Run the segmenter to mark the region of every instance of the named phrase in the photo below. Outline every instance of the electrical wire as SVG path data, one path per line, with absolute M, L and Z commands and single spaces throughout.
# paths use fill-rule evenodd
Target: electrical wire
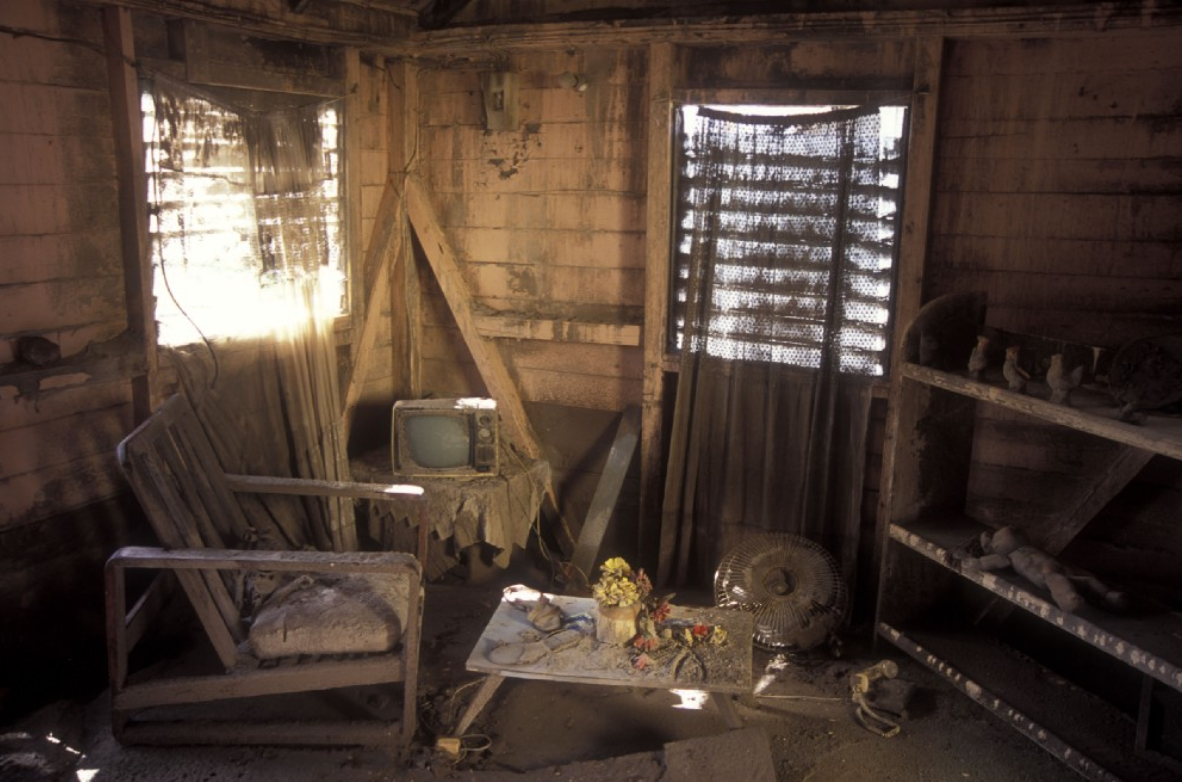
M 165 256 L 159 239 L 153 241 L 153 253 L 157 260 L 165 290 L 176 308 L 195 330 L 209 352 L 213 367 L 213 374 L 207 385 L 210 390 L 214 388 L 220 376 L 220 362 L 213 343 L 181 304 L 172 288 L 169 279 Z M 159 176 L 151 176 L 153 191 L 153 205 L 163 203 L 163 198 Z M 153 122 L 153 132 L 150 144 L 152 154 L 151 159 L 156 160 L 158 156 L 156 153 L 159 148 L 159 130 L 157 125 Z M 158 105 L 155 92 L 155 85 L 153 82 L 152 93 L 153 107 Z M 180 241 L 185 242 L 186 238 L 183 233 Z
M 459 737 L 460 743 L 460 749 L 455 762 L 457 764 L 463 760 L 467 755 L 481 752 L 489 750 L 493 744 L 492 738 L 485 734 L 472 733 Z M 483 740 L 483 742 L 475 746 L 466 746 L 464 742 L 477 739 Z

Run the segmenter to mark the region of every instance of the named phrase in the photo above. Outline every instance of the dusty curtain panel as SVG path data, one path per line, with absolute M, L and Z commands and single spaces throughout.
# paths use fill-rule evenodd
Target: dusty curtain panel
M 825 546 L 839 561 L 851 585 L 856 566 L 871 380 L 886 364 L 886 334 L 896 209 L 893 187 L 882 187 L 899 161 L 881 148 L 878 108 L 832 112 L 795 119 L 738 116 L 701 109 L 681 167 L 678 253 L 682 260 L 672 332 L 679 343 L 681 358 L 664 498 L 659 579 L 709 581 L 721 556 L 754 530 L 798 533 Z
M 158 78 L 150 85 L 145 102 L 145 132 L 158 320 L 179 380 L 197 410 L 228 471 L 343 480 L 348 477 L 340 424 L 335 348 L 330 321 L 342 307 L 343 278 L 340 273 L 339 200 L 336 195 L 336 178 L 335 111 L 325 104 L 267 113 L 244 111 L 171 80 Z M 249 501 L 250 532 L 264 547 L 356 548 L 351 506 L 343 499 L 272 497 Z

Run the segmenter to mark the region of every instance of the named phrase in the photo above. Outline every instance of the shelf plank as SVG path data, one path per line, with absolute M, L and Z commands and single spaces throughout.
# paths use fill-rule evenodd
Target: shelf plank
M 1145 780 L 1164 779 L 1132 755 L 1135 727 L 1097 697 L 1070 685 L 1054 688 L 1052 701 L 1036 702 L 1047 691 L 1045 682 L 1053 679 L 1028 660 L 990 638 L 976 634 L 923 631 L 911 628 L 900 629 L 881 621 L 878 630 L 880 635 L 1085 778 L 1109 782 L 1123 778 Z M 1082 754 L 1076 747 L 1086 747 L 1091 755 Z M 1029 713 L 1037 713 L 1043 722 L 1034 720 Z M 990 681 L 990 687 L 982 686 L 981 681 Z
M 1042 397 L 1050 393 L 1038 394 L 1046 387 L 1033 381 L 1028 387 L 1033 393 L 1023 394 L 1011 391 L 1004 386 L 975 381 L 964 376 L 904 362 L 901 369 L 905 378 L 975 399 L 993 403 L 1047 421 L 1128 445 L 1182 460 L 1182 418 L 1148 413 L 1146 424 L 1140 425 L 1118 420 L 1118 409 L 1109 396 L 1078 388 L 1071 396 L 1072 406 L 1053 403 Z
M 1182 691 L 1182 617 L 1178 613 L 1136 602 L 1127 614 L 1115 614 L 1086 605 L 1075 614 L 1063 611 L 1049 598 L 1049 593 L 1036 587 L 1010 570 L 986 572 L 960 566 L 955 551 L 989 528 L 968 518 L 945 518 L 938 520 L 922 520 L 903 525 L 891 523 L 889 533 L 891 538 L 1073 636 L 1178 691 Z

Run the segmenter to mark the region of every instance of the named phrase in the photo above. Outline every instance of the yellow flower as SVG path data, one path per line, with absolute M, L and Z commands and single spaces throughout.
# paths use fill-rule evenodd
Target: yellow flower
M 626 606 L 639 602 L 645 597 L 636 581 L 631 566 L 622 558 L 616 557 L 609 559 L 600 566 L 603 575 L 593 586 L 593 595 L 599 604 L 609 606 Z

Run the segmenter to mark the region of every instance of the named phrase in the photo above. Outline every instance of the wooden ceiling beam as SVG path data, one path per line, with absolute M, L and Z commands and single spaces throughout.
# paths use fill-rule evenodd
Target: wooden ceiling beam
M 407 38 L 416 27 L 414 18 L 384 9 L 343 2 L 310 2 L 302 12 L 296 12 L 285 2 L 262 3 L 257 0 L 82 0 L 93 5 L 118 6 L 162 16 L 196 20 L 232 26 L 240 32 L 254 33 L 261 36 L 319 44 L 355 46 L 374 51 L 384 50 L 394 42 Z
M 1001 36 L 1014 37 L 1040 37 L 1141 30 L 1182 25 L 1182 5 L 1144 0 L 1132 3 L 1116 2 L 1062 6 L 1045 6 L 785 14 L 719 18 L 686 18 L 491 25 L 418 32 L 385 48 L 389 54 L 413 57 L 455 57 L 508 49 L 559 49 L 572 46 L 672 44 L 689 45 L 766 44 L 803 40 L 933 37 L 960 38 Z

